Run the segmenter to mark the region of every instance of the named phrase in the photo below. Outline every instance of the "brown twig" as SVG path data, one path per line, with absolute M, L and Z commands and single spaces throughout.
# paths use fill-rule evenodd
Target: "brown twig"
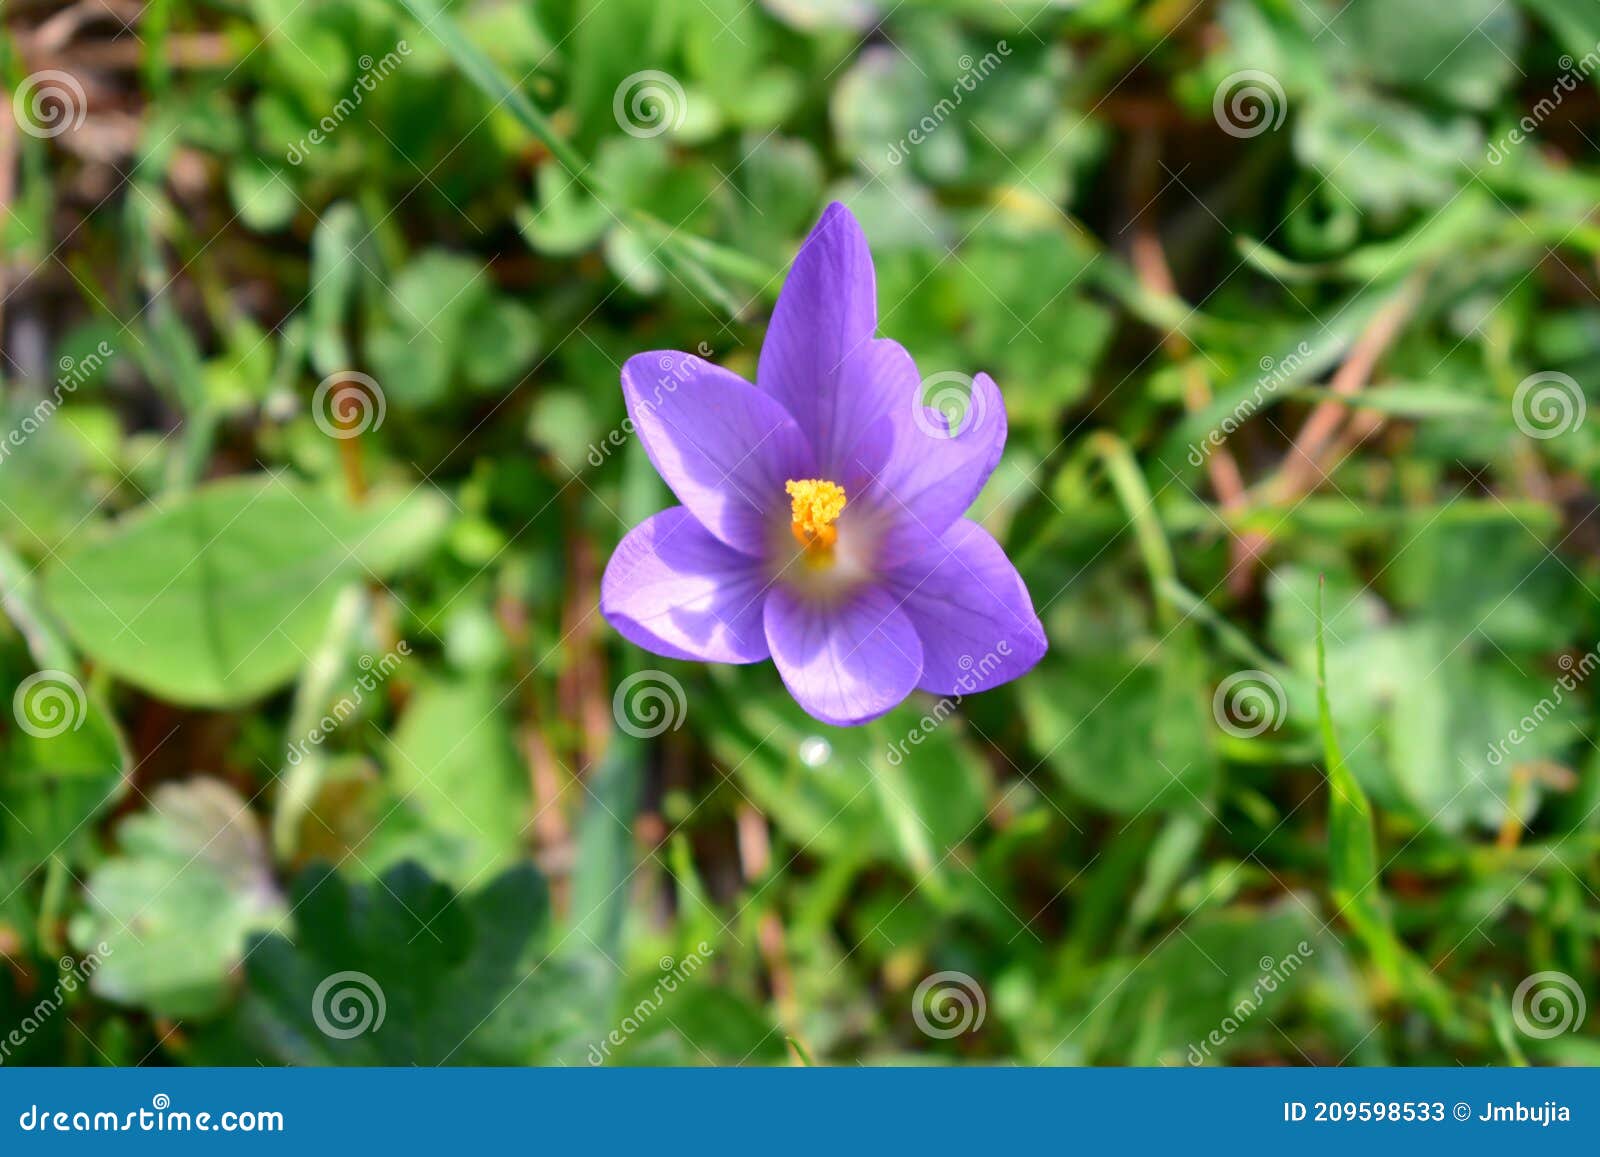
M 15 192 L 15 167 L 18 154 L 17 123 L 11 115 L 0 115 L 0 216 L 8 216 Z M 3 255 L 0 255 L 0 342 L 4 336 L 4 305 L 9 289 L 9 272 Z
M 551 877 L 552 898 L 558 909 L 564 912 L 569 898 L 567 872 L 549 872 L 550 865 L 570 859 L 572 839 L 562 801 L 567 780 L 545 734 L 535 682 L 530 676 L 527 660 L 530 632 L 525 605 L 512 593 L 502 593 L 496 601 L 496 614 L 518 663 L 519 685 L 524 688 L 521 698 L 521 716 L 517 728 L 517 744 L 527 765 L 534 814 L 532 822 L 535 845 L 541 853 L 540 861 Z
M 1315 406 L 1298 433 L 1276 476 L 1264 486 L 1269 500 L 1273 505 L 1292 502 L 1311 490 L 1326 473 L 1319 460 L 1351 409 L 1340 399 L 1354 397 L 1368 382 L 1380 358 L 1405 326 L 1420 301 L 1426 273 L 1420 270 L 1374 315 L 1329 383 L 1330 398 Z M 1382 425 L 1382 416 L 1373 414 L 1359 419 L 1366 438 Z
M 1147 208 L 1135 224 L 1130 246 L 1130 260 L 1141 283 L 1150 290 L 1174 298 L 1178 290 L 1154 219 L 1151 188 L 1160 153 L 1159 135 L 1153 131 L 1145 131 L 1136 140 L 1134 160 L 1136 191 L 1135 198 Z M 1183 379 L 1185 409 L 1193 414 L 1210 403 L 1213 393 L 1198 351 L 1187 337 L 1175 330 L 1163 338 L 1163 350 L 1179 364 Z M 1247 491 L 1237 461 L 1224 444 L 1207 458 L 1206 469 L 1214 494 L 1225 511 L 1237 511 L 1244 506 Z M 1229 587 L 1236 598 L 1247 594 L 1252 580 L 1253 561 L 1267 542 L 1257 531 L 1233 536 L 1230 547 Z
M 20 39 L 19 48 L 25 60 L 39 68 L 55 68 L 74 73 L 89 70 L 112 72 L 134 71 L 142 67 L 147 49 L 138 42 L 120 40 L 87 42 L 74 47 L 70 53 L 55 54 L 56 45 L 44 39 L 44 27 L 32 37 Z M 234 64 L 240 55 L 222 35 L 210 33 L 172 35 L 166 45 L 164 61 L 174 69 L 215 69 Z
M 792 974 L 788 964 L 784 928 L 776 913 L 769 910 L 762 913 L 758 921 L 758 946 L 767 970 L 780 1022 L 791 1036 L 798 1035 L 799 1011 Z M 746 881 L 753 884 L 764 877 L 770 865 L 770 838 L 765 817 L 751 804 L 742 801 L 735 812 L 741 871 Z

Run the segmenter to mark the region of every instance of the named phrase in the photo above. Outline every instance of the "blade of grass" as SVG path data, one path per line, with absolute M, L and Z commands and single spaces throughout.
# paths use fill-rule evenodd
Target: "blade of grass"
M 434 0 L 394 0 L 420 22 L 440 43 L 460 70 L 496 107 L 503 107 L 548 149 L 552 156 L 620 221 L 660 239 L 660 244 L 669 249 L 681 265 L 694 267 L 693 279 L 732 316 L 738 318 L 740 295 L 718 280 L 718 273 L 734 276 L 764 290 L 774 280 L 774 271 L 744 255 L 700 237 L 686 235 L 652 215 L 617 201 L 583 153 L 557 131 L 548 116 L 503 74 L 487 56 L 473 44 Z
M 1399 940 L 1382 898 L 1373 811 L 1367 796 L 1346 762 L 1334 723 L 1327 687 L 1324 607 L 1325 579 L 1319 579 L 1317 602 L 1317 630 L 1316 645 L 1318 714 L 1329 788 L 1328 842 L 1330 889 L 1339 913 L 1354 928 L 1381 972 L 1397 991 L 1423 1004 L 1447 1032 L 1465 1032 L 1448 991 Z
M 1114 434 L 1102 431 L 1091 437 L 1090 444 L 1095 453 L 1101 458 L 1112 486 L 1134 530 L 1156 596 L 1154 600 L 1158 620 L 1166 627 L 1175 623 L 1173 604 L 1160 593 L 1177 582 L 1176 564 L 1170 546 L 1154 510 L 1154 500 L 1144 477 L 1127 444 Z

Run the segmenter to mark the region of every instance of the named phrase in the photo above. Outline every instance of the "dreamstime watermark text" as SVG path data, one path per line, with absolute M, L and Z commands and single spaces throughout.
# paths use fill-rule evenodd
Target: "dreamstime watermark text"
M 963 673 L 957 681 L 959 692 L 941 698 L 928 713 L 924 714 L 903 738 L 892 743 L 887 750 L 888 762 L 893 766 L 899 766 L 909 753 L 910 749 L 921 745 L 955 710 L 967 695 L 974 693 L 984 686 L 984 681 L 1013 653 L 1009 641 L 1003 640 L 976 662 L 970 655 L 963 655 L 958 663 Z
M 1012 52 L 1007 41 L 999 40 L 995 47 L 976 60 L 969 54 L 963 54 L 957 62 L 962 71 L 951 87 L 949 95 L 940 99 L 899 141 L 891 143 L 886 155 L 887 162 L 892 166 L 899 166 L 909 155 L 911 150 L 928 140 L 962 104 L 966 96 L 975 92 Z
M 374 661 L 370 655 L 362 655 L 358 665 L 364 670 L 347 695 L 343 696 L 312 727 L 305 736 L 290 743 L 286 761 L 292 766 L 299 766 L 310 748 L 318 746 L 334 731 L 358 711 L 367 694 L 374 691 L 389 678 L 400 665 L 403 658 L 412 654 L 408 641 L 400 640 L 393 651 Z
M 61 973 L 51 991 L 37 1001 L 17 1026 L 13 1027 L 0 1041 L 0 1066 L 10 1059 L 13 1051 L 22 1047 L 30 1037 L 63 1007 L 68 996 L 78 991 L 80 986 L 87 986 L 89 979 L 112 953 L 110 946 L 102 941 L 79 961 L 65 955 L 60 961 Z
M 1191 465 L 1198 467 L 1217 449 L 1287 381 L 1294 375 L 1312 351 L 1308 343 L 1300 342 L 1295 350 L 1280 359 L 1264 356 L 1258 364 L 1262 372 L 1253 390 L 1234 407 L 1233 411 L 1197 442 L 1190 445 L 1187 457 Z
M 1501 738 L 1490 745 L 1486 758 L 1491 766 L 1500 766 L 1513 749 L 1518 747 L 1564 703 L 1567 695 L 1573 692 L 1600 664 L 1600 655 L 1591 649 L 1576 660 L 1564 653 L 1557 662 L 1563 673 L 1557 678 L 1550 691 Z
M 702 939 L 689 954 L 675 961 L 670 955 L 659 960 L 659 966 L 664 975 L 658 980 L 650 993 L 639 1000 L 602 1041 L 591 1046 L 588 1053 L 589 1063 L 594 1066 L 601 1065 L 608 1059 L 613 1048 L 621 1047 L 634 1033 L 638 1032 L 665 1003 L 667 997 L 676 992 L 681 985 L 702 968 L 714 951 L 709 944 Z
M 376 60 L 370 55 L 363 55 L 357 62 L 361 71 L 348 95 L 340 98 L 329 113 L 323 116 L 309 132 L 298 141 L 291 144 L 285 158 L 293 167 L 301 164 L 312 147 L 322 144 L 362 105 L 366 95 L 375 91 L 379 84 L 399 68 L 404 58 L 411 56 L 412 49 L 405 39 L 400 39 L 394 48 Z
M 1498 166 L 1509 154 L 1512 148 L 1528 140 L 1564 101 L 1567 95 L 1587 86 L 1585 82 L 1600 68 L 1600 43 L 1576 61 L 1570 54 L 1563 54 L 1559 60 L 1561 74 L 1552 86 L 1549 95 L 1541 97 L 1517 123 L 1489 145 L 1486 156 L 1490 164 Z
M 670 353 L 662 353 L 656 365 L 659 371 L 655 388 L 650 396 L 637 403 L 640 417 L 652 413 L 677 391 L 678 387 L 690 379 L 699 369 L 696 359 Z M 613 451 L 625 445 L 636 429 L 635 417 L 630 415 L 598 441 L 588 447 L 586 458 L 591 467 L 599 467 L 609 458 Z M 701 342 L 696 346 L 696 358 L 708 359 L 713 351 L 707 343 Z
M 1258 963 L 1260 972 L 1249 992 L 1239 998 L 1228 1015 L 1197 1044 L 1191 1044 L 1187 1054 L 1188 1063 L 1196 1067 L 1211 1058 L 1213 1049 L 1219 1049 L 1258 1012 L 1267 998 L 1278 991 L 1314 954 L 1314 948 L 1307 940 L 1301 940 L 1294 949 L 1280 960 L 1270 956 L 1263 956 Z
M 58 376 L 50 395 L 41 399 L 25 413 L 0 441 L 0 465 L 14 451 L 26 443 L 60 407 L 67 396 L 73 394 L 82 384 L 99 371 L 114 354 L 114 349 L 103 339 L 91 352 L 81 358 L 62 357 L 58 363 Z

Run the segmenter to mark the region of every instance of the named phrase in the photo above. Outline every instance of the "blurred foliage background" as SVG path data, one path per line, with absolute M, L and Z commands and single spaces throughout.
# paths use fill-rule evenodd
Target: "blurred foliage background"
M 0 63 L 12 99 L 0 119 L 0 369 L 6 406 L 0 492 L 0 1042 L 6 1063 L 1600 1063 L 1595 1030 L 1579 1012 L 1600 965 L 1600 771 L 1593 737 L 1600 435 L 1584 414 L 1600 365 L 1599 11 L 1587 0 L 455 0 L 4 0 Z M 663 662 L 624 646 L 596 614 L 598 574 L 625 529 L 670 501 L 623 423 L 618 366 L 641 348 L 696 349 L 749 378 L 784 267 L 828 198 L 845 199 L 873 239 L 883 326 L 932 378 L 991 372 L 1012 416 L 1008 452 L 976 512 L 1020 562 L 1053 648 L 1022 682 L 956 704 L 923 700 L 848 732 L 805 719 L 771 670 Z M 1558 973 L 1571 1015 L 1550 1033 L 1524 980 Z M 654 721 L 628 718 L 635 675 L 657 681 Z M 369 1005 L 329 1006 L 329 984 L 356 973 Z M 1318 605 L 1325 607 L 1326 703 L 1318 700 Z

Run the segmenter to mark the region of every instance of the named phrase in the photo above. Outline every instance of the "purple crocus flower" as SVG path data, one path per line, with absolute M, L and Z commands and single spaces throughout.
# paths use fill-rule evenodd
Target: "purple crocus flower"
M 924 405 L 922 382 L 911 356 L 895 341 L 877 338 L 874 270 L 865 236 L 848 209 L 831 204 L 801 249 L 777 303 L 758 365 L 756 386 L 691 354 L 652 351 L 630 358 L 621 373 L 628 414 L 654 466 L 681 502 L 631 530 L 610 560 L 602 583 L 601 612 L 622 635 L 646 650 L 668 657 L 735 664 L 772 659 L 792 695 L 809 714 L 829 724 L 856 725 L 886 713 L 916 688 L 940 695 L 966 695 L 1017 678 L 1037 662 L 1048 645 L 1025 585 L 993 536 L 964 515 L 998 462 L 1006 437 L 1006 415 L 996 384 L 982 373 L 973 380 L 965 418 L 955 432 L 940 412 Z

